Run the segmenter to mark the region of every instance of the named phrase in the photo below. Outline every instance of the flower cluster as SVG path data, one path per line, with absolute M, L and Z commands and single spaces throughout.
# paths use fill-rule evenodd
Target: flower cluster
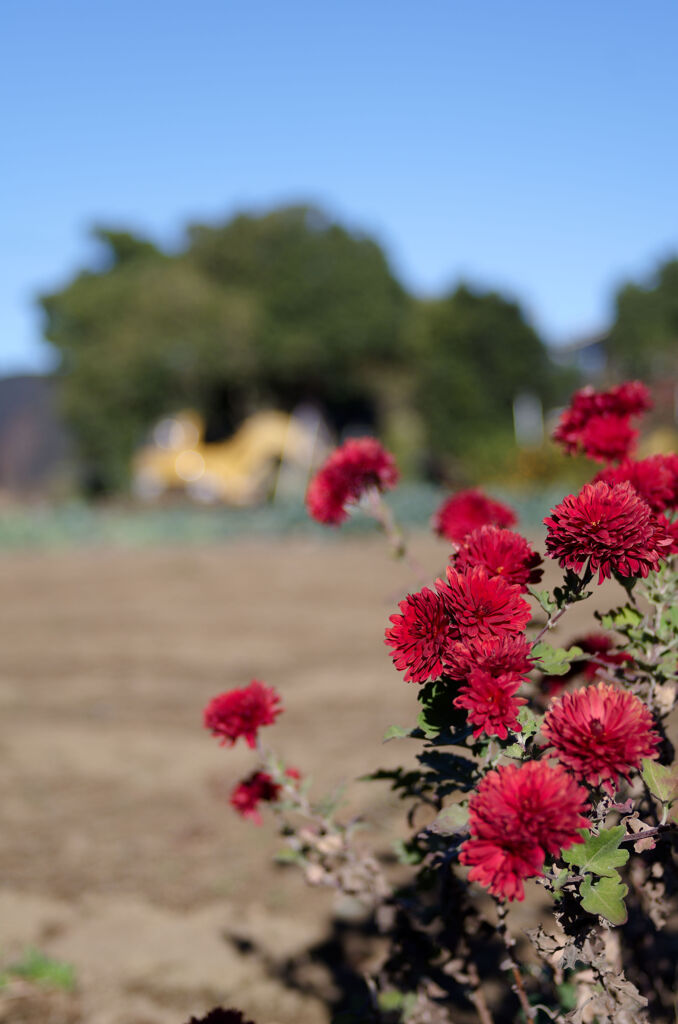
M 671 541 L 664 524 L 659 521 L 647 503 L 638 496 L 631 484 L 625 482 L 612 486 L 604 481 L 584 485 L 579 495 L 566 497 L 544 521 L 547 527 L 546 548 L 551 557 L 558 560 L 561 566 L 580 572 L 588 560 L 591 571 L 599 571 L 599 582 L 610 577 L 613 572 L 622 577 L 647 577 L 649 572 L 658 570 L 661 559 L 669 553 Z
M 356 503 L 370 488 L 381 492 L 395 487 L 399 476 L 394 458 L 376 439 L 369 437 L 348 439 L 343 445 L 334 450 L 310 483 L 306 498 L 308 513 L 318 522 L 328 525 L 339 525 L 348 518 L 347 506 Z
M 478 489 L 469 489 L 458 492 L 443 502 L 434 515 L 433 520 L 433 528 L 436 533 L 454 543 L 461 543 L 471 531 L 483 526 L 490 525 L 501 527 L 509 527 L 516 524 L 516 516 L 510 508 L 490 498 Z
M 481 527 L 472 531 L 466 536 L 457 552 L 449 557 L 455 568 L 462 571 L 477 565 L 483 566 L 490 576 L 500 576 L 508 582 L 519 586 L 523 592 L 527 591 L 528 585 L 538 583 L 543 575 L 541 556 L 533 550 L 525 538 L 510 530 L 489 525 Z
M 583 815 L 588 809 L 586 791 L 559 765 L 551 765 L 542 761 L 529 761 L 519 765 L 502 766 L 487 773 L 470 801 L 469 827 L 472 837 L 462 845 L 459 860 L 470 867 L 469 880 L 478 882 L 499 898 L 524 900 L 524 879 L 542 874 L 546 855 L 556 856 L 581 838 L 578 831 L 589 824 Z
M 204 724 L 215 736 L 219 736 L 221 745 L 233 746 L 238 738 L 243 737 L 250 748 L 255 748 L 258 729 L 274 723 L 277 716 L 281 713 L 280 698 L 274 689 L 257 680 L 252 680 L 247 687 L 226 692 L 212 699 L 204 710 Z
M 591 387 L 586 387 L 575 393 L 568 408 L 563 412 L 552 438 L 562 445 L 569 454 L 582 452 L 591 458 L 603 462 L 621 460 L 629 455 L 635 444 L 638 432 L 630 424 L 631 417 L 639 415 L 652 407 L 649 393 L 641 382 L 628 382 L 604 392 L 597 392 Z
M 603 682 L 554 699 L 542 725 L 542 733 L 559 760 L 567 768 L 580 780 L 592 786 L 603 786 L 610 795 L 614 794 L 620 775 L 628 779 L 631 770 L 639 768 L 642 758 L 654 758 L 659 741 L 650 712 L 640 699 L 630 692 Z

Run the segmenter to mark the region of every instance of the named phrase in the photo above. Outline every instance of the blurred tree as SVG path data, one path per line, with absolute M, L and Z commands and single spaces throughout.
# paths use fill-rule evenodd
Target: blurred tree
M 606 342 L 606 349 L 613 371 L 620 376 L 642 377 L 650 380 L 678 372 L 678 260 L 671 260 L 660 266 L 647 286 L 630 283 L 621 288 L 617 295 L 615 320 Z
M 311 206 L 281 208 L 260 216 L 242 214 L 219 226 L 192 225 L 183 251 L 171 256 L 134 234 L 100 228 L 94 232 L 101 246 L 97 269 L 78 274 L 62 291 L 42 297 L 46 336 L 59 352 L 63 406 L 92 479 L 104 491 L 125 486 L 133 450 L 156 418 L 183 407 L 197 408 L 224 435 L 258 406 L 292 407 L 308 399 L 322 405 L 338 429 L 349 423 L 375 427 L 408 469 L 424 447 L 440 459 L 478 461 L 479 446 L 512 445 L 512 403 L 517 392 L 529 388 L 548 403 L 557 379 L 544 346 L 516 305 L 493 293 L 480 294 L 463 287 L 437 301 L 418 302 L 408 295 L 392 274 L 384 252 L 373 239 L 339 225 Z
M 420 303 L 412 334 L 418 369 L 416 403 L 425 424 L 428 449 L 452 472 L 468 473 L 482 448 L 495 450 L 498 455 L 513 443 L 513 401 L 518 392 L 533 391 L 547 406 L 557 397 L 559 373 L 554 369 L 547 351 L 534 329 L 528 325 L 519 306 L 495 293 L 480 293 L 462 284 L 453 292 L 438 300 Z
M 319 212 L 305 207 L 280 210 L 262 217 L 240 216 L 221 227 L 191 227 L 187 249 L 176 257 L 166 256 L 149 242 L 126 233 L 97 228 L 94 235 L 103 245 L 102 261 L 96 272 L 81 273 L 61 291 L 40 299 L 46 316 L 45 335 L 61 354 L 60 374 L 65 414 L 74 431 L 91 476 L 104 491 L 120 488 L 127 480 L 131 453 L 151 423 L 164 413 L 183 406 L 193 406 L 208 416 L 215 410 L 233 426 L 256 405 L 269 404 L 290 408 L 300 400 L 313 398 L 350 416 L 373 409 L 391 363 L 398 360 L 401 316 L 409 300 L 390 272 L 379 245 L 332 223 Z

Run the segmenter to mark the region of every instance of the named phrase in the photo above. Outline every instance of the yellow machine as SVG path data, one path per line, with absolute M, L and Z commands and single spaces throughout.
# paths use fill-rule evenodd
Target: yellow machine
M 288 483 L 290 476 L 296 481 L 296 490 L 303 489 L 317 461 L 323 457 L 327 447 L 323 424 L 317 412 L 310 410 L 291 415 L 276 411 L 263 411 L 250 416 L 231 437 L 221 442 L 209 443 L 204 442 L 204 423 L 198 413 L 188 410 L 159 421 L 152 433 L 152 441 L 137 452 L 133 464 L 133 490 L 142 500 L 155 500 L 170 492 L 183 491 L 194 500 L 209 503 L 218 502 L 241 506 L 255 504 L 274 494 L 282 477 Z

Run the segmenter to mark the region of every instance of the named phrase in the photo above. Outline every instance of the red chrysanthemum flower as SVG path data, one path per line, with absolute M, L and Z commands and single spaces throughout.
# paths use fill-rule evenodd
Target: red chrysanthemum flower
M 581 840 L 578 830 L 589 824 L 583 815 L 587 809 L 587 793 L 558 765 L 551 765 L 542 761 L 530 761 L 519 765 L 503 766 L 491 771 L 483 778 L 470 802 L 469 825 L 472 837 L 461 846 L 460 861 L 472 867 L 468 878 L 486 887 L 493 895 L 510 900 L 524 898 L 524 879 L 542 874 L 546 854 L 556 856 L 564 849 Z
M 530 606 L 521 595 L 520 587 L 508 583 L 499 576 L 490 576 L 482 566 L 476 566 L 462 573 L 448 566 L 446 574 L 447 582 L 436 580 L 436 586 L 460 639 L 483 639 L 521 633 L 531 617 Z
M 632 428 L 628 416 L 621 416 L 613 414 L 602 414 L 591 417 L 586 423 L 579 434 L 579 441 L 581 449 L 586 456 L 600 462 L 610 462 L 625 459 L 634 448 L 638 435 L 638 431 Z
M 213 735 L 221 737 L 220 744 L 232 746 L 241 735 L 251 748 L 255 748 L 258 729 L 263 726 L 271 725 L 282 710 L 279 696 L 274 689 L 254 679 L 247 687 L 226 692 L 212 699 L 204 710 L 204 726 L 211 730 Z
M 641 759 L 655 757 L 659 738 L 650 712 L 638 697 L 613 685 L 602 682 L 555 698 L 543 722 L 542 733 L 560 761 L 580 780 L 594 786 L 602 785 L 610 795 L 614 794 L 620 775 L 628 779 L 631 770 L 640 768 Z
M 637 416 L 651 407 L 649 392 L 641 382 L 628 382 L 605 392 L 597 392 L 590 386 L 582 389 L 573 395 L 570 405 L 562 414 L 553 436 L 554 441 L 562 444 L 569 455 L 581 451 L 593 458 L 604 461 L 624 458 L 629 455 L 637 435 L 629 421 L 631 416 Z
M 436 592 L 424 587 L 422 591 L 408 596 L 399 604 L 400 612 L 389 617 L 393 627 L 386 629 L 385 643 L 394 649 L 391 653 L 396 669 L 406 670 L 405 681 L 421 683 L 438 678 L 443 672 L 442 658 L 450 633 L 451 622 L 442 599 Z
M 494 674 L 479 668 L 473 668 L 469 674 L 467 683 L 460 687 L 459 695 L 453 702 L 455 706 L 469 710 L 468 723 L 475 727 L 473 735 L 477 738 L 481 733 L 506 739 L 509 730 L 519 732 L 523 730 L 517 718 L 520 707 L 527 703 L 526 699 L 514 696 L 523 681 L 519 675 L 506 673 Z
M 460 572 L 477 565 L 484 566 L 490 576 L 500 576 L 512 584 L 519 585 L 524 593 L 529 585 L 539 582 L 543 574 L 541 556 L 532 549 L 526 539 L 511 530 L 490 526 L 485 526 L 474 530 L 466 536 L 458 552 L 449 558 Z
M 509 507 L 488 497 L 479 489 L 471 489 L 458 492 L 443 502 L 434 515 L 433 520 L 433 528 L 438 534 L 455 543 L 460 543 L 473 530 L 486 525 L 493 525 L 501 527 L 510 527 L 516 523 L 516 516 Z
M 369 437 L 349 439 L 332 453 L 310 483 L 306 498 L 308 512 L 317 521 L 327 525 L 339 525 L 348 518 L 347 505 L 354 504 L 371 488 L 381 491 L 392 489 L 397 483 L 399 475 L 394 458 L 376 439 Z
M 466 640 L 451 639 L 446 646 L 443 658 L 445 674 L 455 680 L 465 679 L 474 667 L 495 675 L 504 673 L 525 677 L 534 665 L 531 656 L 531 643 L 523 633 L 513 635 Z
M 235 786 L 230 797 L 230 804 L 240 815 L 251 820 L 260 825 L 262 820 L 258 805 L 263 802 L 269 803 L 277 801 L 282 787 L 275 783 L 270 775 L 260 771 L 256 771 Z
M 612 486 L 624 482 L 630 483 L 638 495 L 656 512 L 661 512 L 673 506 L 676 490 L 676 471 L 671 456 L 655 455 L 641 460 L 626 460 L 616 467 L 609 467 L 602 471 L 595 477 L 593 482 L 604 481 Z
M 548 529 L 546 540 L 547 552 L 562 565 L 579 573 L 588 560 L 592 570 L 599 572 L 599 584 L 613 572 L 624 577 L 647 577 L 648 572 L 658 570 L 660 559 L 666 556 L 671 543 L 664 527 L 654 515 L 646 502 L 639 498 L 632 486 L 626 482 L 612 486 L 603 481 L 585 485 L 579 494 L 566 497 L 544 521 Z

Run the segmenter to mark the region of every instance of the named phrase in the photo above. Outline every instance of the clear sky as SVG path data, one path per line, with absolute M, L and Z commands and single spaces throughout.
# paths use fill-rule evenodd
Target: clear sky
M 0 372 L 42 368 L 49 363 L 33 295 L 57 286 L 93 257 L 87 229 L 94 222 L 133 227 L 166 244 L 176 244 L 185 221 L 222 218 L 239 208 L 263 208 L 289 200 L 316 200 L 348 223 L 376 233 L 405 283 L 417 292 L 431 294 L 464 278 L 484 286 L 498 286 L 519 298 L 547 339 L 558 341 L 605 326 L 618 281 L 650 273 L 657 260 L 678 251 L 678 1 L 668 0 L 261 0 L 4 0 L 2 7 L 2 224 L 4 241 L 0 277 Z

